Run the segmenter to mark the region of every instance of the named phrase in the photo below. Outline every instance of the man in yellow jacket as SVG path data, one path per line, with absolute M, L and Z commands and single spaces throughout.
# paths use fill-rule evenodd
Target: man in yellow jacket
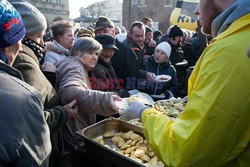
M 155 110 L 144 105 L 138 102 L 129 102 L 130 107 L 126 110 L 132 116 L 141 118 L 144 128 L 144 135 L 154 151 L 166 166 L 178 166 L 182 167 L 187 166 L 207 167 L 218 166 L 240 166 L 245 167 L 250 166 L 250 64 L 250 60 L 245 53 L 250 42 L 250 5 L 249 0 L 200 0 L 199 7 L 199 11 L 205 34 L 211 34 L 214 38 L 204 51 L 199 60 L 189 80 L 188 100 L 185 109 L 176 122 L 171 121 L 168 117 L 159 113 Z

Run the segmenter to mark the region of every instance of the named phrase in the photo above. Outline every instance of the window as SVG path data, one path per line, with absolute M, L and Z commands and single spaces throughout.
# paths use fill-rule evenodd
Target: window
M 138 5 L 136 6 L 145 5 L 145 0 L 132 0 L 132 5 Z

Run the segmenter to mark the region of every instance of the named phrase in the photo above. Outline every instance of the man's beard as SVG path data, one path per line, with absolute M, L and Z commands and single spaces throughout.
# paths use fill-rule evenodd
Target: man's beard
M 205 5 L 205 11 L 203 8 L 203 14 L 206 13 L 206 17 L 202 16 L 203 17 L 202 24 L 201 32 L 205 35 L 211 35 L 211 26 L 213 21 L 221 12 L 222 11 L 218 8 L 219 7 L 215 5 L 213 0 L 208 0 L 206 4 Z M 205 18 L 205 21 L 204 19 Z

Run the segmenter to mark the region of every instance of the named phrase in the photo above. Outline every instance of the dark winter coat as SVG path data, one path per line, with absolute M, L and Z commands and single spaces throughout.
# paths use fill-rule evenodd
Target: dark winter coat
M 123 89 L 122 90 L 121 80 L 118 80 L 115 72 L 110 62 L 108 63 L 103 61 L 103 59 L 99 58 L 97 63 L 94 69 L 89 72 L 90 80 L 94 81 L 93 82 L 92 89 L 103 91 L 108 91 L 115 92 L 121 97 L 128 97 L 129 95 L 127 91 Z
M 177 63 L 181 62 L 185 60 L 184 53 L 181 47 L 175 45 L 171 43 L 172 42 L 168 40 L 168 42 L 170 45 L 172 49 L 171 51 L 170 58 L 169 58 L 171 63 L 175 68 L 177 73 L 178 89 L 180 90 L 184 88 L 185 88 L 186 82 L 186 72 L 187 66 L 176 66 L 176 62 Z
M 155 90 L 155 88 L 156 90 L 156 94 L 159 95 L 162 93 L 164 93 L 168 99 L 169 95 L 168 91 L 166 90 L 171 91 L 172 94 L 175 95 L 177 91 L 177 82 L 176 71 L 174 67 L 175 66 L 170 65 L 170 63 L 168 62 L 159 64 L 155 62 L 154 57 L 150 57 L 144 62 L 143 66 L 143 70 L 154 73 L 156 75 L 160 75 L 162 74 L 169 75 L 172 77 L 170 81 L 166 82 L 162 82 L 157 84 L 157 90 L 156 87 L 156 85 L 155 83 L 153 88 L 151 87 L 145 92 L 149 94 L 154 94 Z
M 139 69 L 143 68 L 142 67 L 143 62 L 143 58 L 145 54 L 145 50 L 144 46 L 139 46 L 133 42 L 131 38 L 128 35 L 127 37 L 123 42 L 123 43 L 131 48 L 136 55 L 137 63 L 138 70 Z M 139 70 L 138 74 L 137 75 L 138 78 L 145 79 L 146 77 L 146 72 L 142 70 Z
M 123 79 L 124 81 L 123 88 L 126 89 L 126 79 L 129 78 L 133 77 L 137 77 L 138 69 L 136 56 L 134 52 L 133 52 L 131 48 L 120 42 L 116 39 L 116 47 L 120 50 L 115 51 L 115 52 L 111 60 L 112 60 L 112 66 L 114 70 L 117 75 L 118 79 Z

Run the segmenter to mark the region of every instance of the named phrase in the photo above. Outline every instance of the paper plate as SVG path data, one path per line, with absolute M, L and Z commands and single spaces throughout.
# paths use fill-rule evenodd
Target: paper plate
M 169 75 L 157 75 L 155 79 L 157 82 L 169 82 L 167 81 L 171 80 L 172 77 Z

